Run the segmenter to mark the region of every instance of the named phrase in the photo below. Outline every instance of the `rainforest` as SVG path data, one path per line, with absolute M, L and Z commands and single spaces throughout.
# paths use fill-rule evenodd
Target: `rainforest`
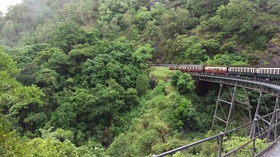
M 211 130 L 212 121 L 219 85 L 211 85 L 207 95 L 199 96 L 194 92 L 195 83 L 189 74 L 162 67 L 149 67 L 149 64 L 189 64 L 212 65 L 280 65 L 280 0 L 24 0 L 19 4 L 9 7 L 7 13 L 0 13 L 0 155 L 4 157 L 29 157 L 33 156 L 60 157 L 95 157 L 135 157 L 152 156 L 219 133 L 223 126 L 216 126 L 216 130 Z M 218 144 L 214 141 L 173 156 L 208 156 L 215 155 Z M 240 133 L 231 136 L 232 141 L 226 141 L 225 149 L 229 149 L 247 138 L 245 134 Z M 257 102 L 257 93 L 250 92 L 252 104 Z M 231 127 L 239 125 L 241 117 Z M 266 101 L 272 101 L 267 96 Z

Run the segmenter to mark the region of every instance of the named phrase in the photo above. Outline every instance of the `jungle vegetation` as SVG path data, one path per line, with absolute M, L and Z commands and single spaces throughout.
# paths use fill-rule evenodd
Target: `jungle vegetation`
M 215 105 L 216 87 L 212 88 L 207 96 L 200 97 L 194 93 L 194 82 L 189 75 L 161 68 L 148 68 L 149 63 L 171 63 L 225 65 L 279 64 L 280 44 L 280 5 L 279 0 L 24 0 L 21 4 L 10 6 L 7 13 L 0 13 L 0 154 L 5 157 L 16 156 L 94 156 L 98 157 L 113 156 L 149 156 L 169 150 L 214 134 L 211 130 L 211 124 Z M 206 147 L 195 148 L 186 153 L 195 156 L 209 156 L 216 153 L 214 148 L 218 147 L 217 142 L 209 143 L 213 149 Z M 245 137 L 236 134 L 224 149 L 229 149 Z

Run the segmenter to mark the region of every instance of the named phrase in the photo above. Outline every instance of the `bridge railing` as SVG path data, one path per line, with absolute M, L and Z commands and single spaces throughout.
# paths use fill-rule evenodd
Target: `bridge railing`
M 172 155 L 179 151 L 182 151 L 195 146 L 214 139 L 218 139 L 219 146 L 217 152 L 218 150 L 218 157 L 224 157 L 232 155 L 236 155 L 241 149 L 250 144 L 252 144 L 251 155 L 253 157 L 255 156 L 258 157 L 262 155 L 269 149 L 277 143 L 280 139 L 280 138 L 277 126 L 280 126 L 280 122 L 277 121 L 277 118 L 280 118 L 280 117 L 276 116 L 276 120 L 275 124 L 265 131 L 257 135 L 256 130 L 257 123 L 261 120 L 270 116 L 274 114 L 278 115 L 280 113 L 280 109 L 277 109 L 277 110 L 257 119 L 255 119 L 236 128 L 225 132 L 221 132 L 221 133 L 192 143 L 177 148 L 157 155 L 153 155 L 152 157 L 162 157 L 168 155 Z M 255 128 L 251 129 L 253 130 L 252 138 L 242 145 L 235 149 L 231 151 L 224 154 L 223 153 L 223 145 L 224 137 L 229 134 L 233 133 L 242 128 L 246 128 L 250 125 Z M 259 152 L 255 155 L 256 151 L 256 139 L 258 139 L 262 137 L 266 134 L 272 132 L 270 131 L 274 131 L 274 138 L 272 142 L 271 142 L 269 146 Z

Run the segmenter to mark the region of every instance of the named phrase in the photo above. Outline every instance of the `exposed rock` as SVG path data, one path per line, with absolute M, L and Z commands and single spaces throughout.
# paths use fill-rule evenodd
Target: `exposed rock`
M 279 65 L 279 61 L 280 59 L 278 58 L 272 58 L 270 62 L 270 65 Z
M 280 56 L 279 58 L 280 54 L 280 33 L 277 33 L 267 44 L 267 48 L 265 52 L 265 58 L 262 58 L 261 60 L 261 64 L 268 63 L 271 65 L 280 65 Z

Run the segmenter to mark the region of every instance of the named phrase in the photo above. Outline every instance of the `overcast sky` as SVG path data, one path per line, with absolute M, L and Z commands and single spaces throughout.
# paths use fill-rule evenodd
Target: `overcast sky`
M 0 10 L 2 13 L 6 13 L 8 5 L 9 6 L 10 5 L 14 5 L 18 3 L 21 3 L 23 1 L 21 0 L 0 0 Z

